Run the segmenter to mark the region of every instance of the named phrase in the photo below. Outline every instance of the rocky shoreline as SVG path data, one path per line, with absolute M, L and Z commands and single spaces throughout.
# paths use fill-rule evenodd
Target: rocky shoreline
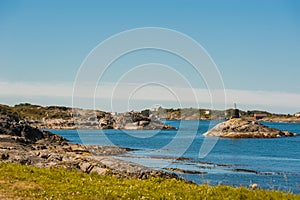
M 48 106 L 32 105 L 27 103 L 24 103 L 13 106 L 11 106 L 0 104 L 0 114 L 5 114 L 17 116 L 20 120 L 20 123 L 26 124 L 41 129 L 122 129 L 144 130 L 163 129 L 174 129 L 176 128 L 163 123 L 158 119 L 177 120 L 208 120 L 212 119 L 219 120 L 225 120 L 224 111 L 216 111 L 212 110 L 191 108 L 187 109 L 167 109 L 161 108 L 156 111 L 151 111 L 147 109 L 140 112 L 133 111 L 121 113 L 110 112 L 106 112 L 99 110 L 92 110 L 59 106 Z M 260 121 L 279 122 L 285 122 L 300 123 L 300 117 L 289 115 L 272 114 L 267 112 L 259 111 L 240 111 L 241 116 L 246 119 L 253 120 L 253 115 L 257 113 L 263 113 L 267 116 Z M 228 109 L 225 113 L 231 113 L 233 109 Z
M 230 120 L 229 120 L 219 124 L 204 134 L 202 135 L 207 136 L 219 137 L 232 138 L 270 138 L 291 137 L 296 136 L 298 135 L 287 131 L 283 131 L 263 125 L 256 121 L 250 121 L 243 119 L 239 118 L 235 118 Z
M 58 167 L 73 170 L 77 170 L 86 173 L 97 173 L 101 175 L 112 175 L 117 177 L 128 178 L 146 179 L 150 177 L 179 178 L 178 176 L 173 173 L 168 173 L 164 171 L 154 170 L 147 168 L 137 164 L 120 160 L 113 156 L 125 153 L 130 150 L 116 147 L 108 147 L 93 145 L 89 145 L 71 144 L 64 138 L 46 131 L 42 131 L 25 124 L 19 123 L 19 119 L 15 116 L 0 115 L 0 162 L 6 162 L 17 163 L 39 167 Z

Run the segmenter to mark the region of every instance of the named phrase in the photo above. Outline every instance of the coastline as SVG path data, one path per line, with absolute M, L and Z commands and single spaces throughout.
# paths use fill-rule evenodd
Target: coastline
M 130 151 L 130 149 L 109 146 L 89 145 L 82 145 L 69 143 L 63 139 L 63 141 L 55 141 L 52 139 L 46 138 L 37 141 L 33 143 L 22 137 L 0 135 L 0 162 L 15 163 L 28 165 L 36 167 L 43 167 L 48 168 L 57 167 L 72 170 L 76 170 L 87 174 L 95 172 L 100 175 L 112 175 L 121 178 L 129 178 L 146 179 L 151 177 L 172 178 L 180 179 L 177 175 L 163 171 L 150 169 L 135 163 L 124 161 L 114 157 Z
M 39 167 L 44 167 L 48 168 L 57 167 L 89 173 L 95 172 L 100 175 L 112 175 L 117 177 L 128 178 L 146 179 L 151 177 L 170 178 L 180 179 L 176 174 L 158 170 L 153 170 L 140 165 L 115 158 L 115 156 L 128 152 L 131 149 L 108 146 L 88 145 L 74 144 L 70 143 L 63 137 L 52 133 L 48 131 L 42 131 L 25 124 L 18 123 L 18 118 L 15 116 L 0 115 L 0 161 L 10 163 L 16 163 Z
M 80 145 L 70 143 L 63 138 L 46 131 L 41 131 L 24 124 L 17 123 L 17 118 L 14 116 L 3 116 L 1 119 L 1 130 L 0 149 L 1 160 L 5 162 L 19 163 L 32 166 L 46 168 L 64 168 L 68 170 L 74 170 L 86 173 L 97 173 L 101 175 L 111 175 L 119 178 L 134 179 L 148 179 L 152 177 L 155 177 L 171 179 L 181 179 L 172 172 L 179 174 L 203 174 L 205 173 L 184 169 L 176 168 L 163 169 L 167 171 L 160 171 L 152 170 L 136 164 L 117 159 L 115 156 L 121 155 L 131 150 L 113 147 L 106 147 L 94 145 Z M 249 169 L 238 168 L 237 170 L 240 171 L 250 172 Z M 219 163 L 214 163 L 211 165 L 224 165 Z M 261 172 L 255 170 L 255 174 L 260 174 Z M 1 133 L 6 132 L 5 135 Z
M 0 104 L 0 113 L 17 116 L 20 120 L 19 123 L 27 124 L 33 127 L 41 129 L 71 130 L 80 129 L 84 130 L 101 129 L 148 130 L 162 129 L 166 130 L 175 128 L 162 123 L 163 120 L 198 120 L 202 121 L 211 120 L 225 120 L 224 116 L 224 112 L 229 113 L 233 110 L 229 109 L 225 111 L 211 111 L 206 115 L 207 109 L 196 109 L 192 108 L 188 109 L 165 109 L 163 108 L 159 111 L 144 110 L 140 112 L 133 111 L 122 113 L 114 113 L 97 110 L 90 110 L 58 106 L 45 106 L 33 105 L 26 103 L 18 105 L 11 106 Z M 253 114 L 257 112 L 260 113 L 265 113 L 266 117 L 258 121 L 267 122 L 275 122 L 300 123 L 300 117 L 289 115 L 273 114 L 263 111 L 240 111 L 241 117 L 249 120 L 253 120 Z

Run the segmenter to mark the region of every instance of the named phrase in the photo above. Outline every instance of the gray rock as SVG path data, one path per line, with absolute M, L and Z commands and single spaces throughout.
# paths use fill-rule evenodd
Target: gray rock
M 93 168 L 93 167 L 90 163 L 86 162 L 82 162 L 84 163 L 80 163 L 79 166 L 80 170 L 86 173 L 89 173 Z
M 109 173 L 109 169 L 105 168 L 101 168 L 101 167 L 96 166 L 94 167 L 93 168 L 90 172 L 91 173 L 96 173 L 100 175 L 104 175 Z
M 277 129 L 268 127 L 261 124 L 257 122 L 255 122 L 244 120 L 240 118 L 236 118 L 229 120 L 220 124 L 219 124 L 204 134 L 202 135 L 207 136 L 219 137 L 236 138 L 275 138 L 287 136 L 297 136 L 294 134 L 286 131 L 282 131 Z

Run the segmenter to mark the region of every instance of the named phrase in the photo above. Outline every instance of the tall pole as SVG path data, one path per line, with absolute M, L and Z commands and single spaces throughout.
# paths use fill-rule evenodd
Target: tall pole
M 234 107 L 232 115 L 232 118 L 239 118 L 240 117 L 239 114 L 239 110 L 237 108 L 236 103 L 234 103 Z

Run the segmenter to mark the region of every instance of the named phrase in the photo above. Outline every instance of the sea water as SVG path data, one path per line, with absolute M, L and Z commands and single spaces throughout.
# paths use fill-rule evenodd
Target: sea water
M 248 186 L 254 182 L 264 189 L 278 189 L 286 191 L 291 191 L 295 193 L 300 193 L 300 137 L 286 137 L 270 139 L 229 139 L 225 138 L 213 139 L 210 145 L 208 154 L 204 156 L 199 155 L 199 151 L 204 143 L 205 138 L 202 134 L 221 121 L 188 121 L 168 120 L 164 122 L 178 128 L 178 130 L 125 130 L 49 130 L 52 132 L 58 134 L 67 138 L 70 142 L 87 144 L 108 145 L 112 145 L 134 149 L 123 155 L 118 156 L 119 159 L 134 162 L 156 169 L 163 169 L 167 171 L 172 169 L 176 169 L 186 170 L 185 173 L 178 171 L 176 173 L 183 178 L 200 184 L 205 183 L 212 185 L 222 184 L 236 186 Z M 262 124 L 272 127 L 300 134 L 300 123 L 285 123 L 265 122 Z

